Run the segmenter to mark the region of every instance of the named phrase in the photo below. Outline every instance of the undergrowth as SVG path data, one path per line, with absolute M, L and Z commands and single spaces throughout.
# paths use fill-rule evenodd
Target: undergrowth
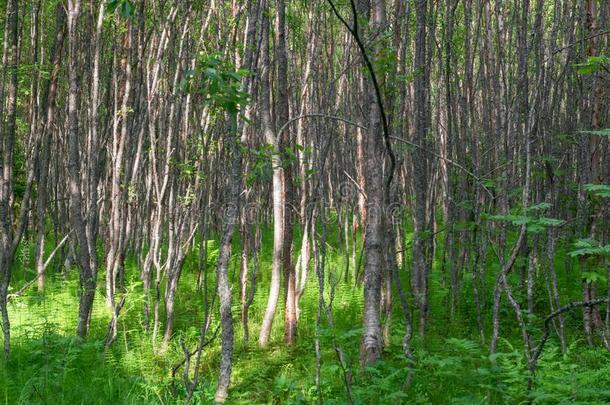
M 317 283 L 313 274 L 301 303 L 298 343 L 289 349 L 283 345 L 282 308 L 280 303 L 269 348 L 258 349 L 256 339 L 265 306 L 269 279 L 267 272 L 271 259 L 270 234 L 265 232 L 261 257 L 261 273 L 250 315 L 250 344 L 244 345 L 237 298 L 232 301 L 236 328 L 234 365 L 229 402 L 237 404 L 266 403 L 315 403 L 338 404 L 347 402 L 343 372 L 333 348 L 334 341 L 344 350 L 353 374 L 351 382 L 354 402 L 365 404 L 408 403 L 507 404 L 530 402 L 544 404 L 571 403 L 601 404 L 610 402 L 610 355 L 600 348 L 590 348 L 580 339 L 582 326 L 579 313 L 566 316 L 569 346 L 563 355 L 556 337 L 551 338 L 540 360 L 531 395 L 527 397 L 528 375 L 518 329 L 514 325 L 514 315 L 508 305 L 501 308 L 504 319 L 498 353 L 490 356 L 488 342 L 482 343 L 474 318 L 474 303 L 465 297 L 453 321 L 448 317 L 446 281 L 436 262 L 432 273 L 430 326 L 424 339 L 415 336 L 412 341 L 417 361 L 411 369 L 402 352 L 403 326 L 398 304 L 391 319 L 391 340 L 385 348 L 383 360 L 374 367 L 360 368 L 358 362 L 363 289 L 343 269 L 342 251 L 329 247 L 327 272 L 342 281 L 337 284 L 333 304 L 334 328 L 330 329 L 325 319 L 319 333 L 322 349 L 320 389 L 316 384 L 316 365 L 314 343 L 316 337 Z M 102 404 L 181 403 L 186 393 L 180 369 L 172 379 L 172 367 L 183 359 L 180 338 L 192 349 L 196 345 L 202 319 L 203 292 L 196 290 L 198 247 L 186 261 L 178 292 L 174 338 L 166 354 L 154 351 L 151 335 L 142 329 L 142 291 L 137 264 L 132 257 L 127 263 L 128 287 L 126 304 L 121 313 L 117 339 L 110 350 L 105 351 L 103 343 L 110 315 L 104 304 L 102 287 L 97 291 L 89 339 L 81 341 L 74 337 L 78 300 L 78 279 L 75 268 L 61 274 L 50 272 L 44 294 L 32 289 L 9 303 L 12 326 L 12 353 L 8 363 L 0 363 L 0 400 L 6 404 Z M 200 379 L 193 398 L 195 403 L 210 403 L 213 399 L 220 344 L 216 339 L 206 348 L 201 360 Z M 33 277 L 27 252 L 17 261 L 16 286 Z M 217 245 L 210 240 L 208 291 L 212 293 L 215 285 L 213 272 Z M 570 291 L 570 274 L 558 263 L 561 288 L 577 297 L 578 290 Z M 489 261 L 485 282 L 490 290 L 499 265 Z M 489 334 L 491 297 L 482 303 L 486 330 Z M 540 336 L 540 320 L 532 316 L 529 321 L 534 339 Z M 238 271 L 236 255 L 230 268 L 236 294 Z M 544 290 L 536 300 L 541 313 L 546 313 Z M 465 276 L 463 290 L 472 289 L 472 279 Z M 337 235 L 330 234 L 329 246 L 338 246 Z M 409 372 L 413 378 L 405 385 Z M 218 325 L 214 317 L 212 330 Z M 408 274 L 403 274 L 407 286 Z

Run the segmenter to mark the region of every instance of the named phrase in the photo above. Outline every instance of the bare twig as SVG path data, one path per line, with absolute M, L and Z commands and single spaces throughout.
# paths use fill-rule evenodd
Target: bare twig
M 582 42 L 587 41 L 594 38 L 605 35 L 610 34 L 610 30 L 606 30 L 589 36 L 581 39 L 565 46 L 556 49 L 552 52 L 552 56 L 553 56 L 576 45 L 577 45 Z
M 419 149 L 439 159 L 443 160 L 452 165 L 458 168 L 470 176 L 493 198 L 495 198 L 492 192 L 485 186 L 480 178 L 460 164 L 450 159 L 436 153 L 420 145 L 404 139 L 392 136 L 390 138 L 397 141 L 401 142 Z
M 354 185 L 360 193 L 361 193 L 365 200 L 367 199 L 367 195 L 357 182 L 357 181 L 352 178 L 344 169 L 343 171 L 344 173 L 348 178 Z
M 277 132 L 278 137 L 286 130 L 288 126 L 296 121 L 306 118 L 322 118 L 327 119 L 344 122 L 344 123 L 363 129 L 367 129 L 367 127 L 363 125 L 353 121 L 340 117 L 322 113 L 310 113 L 306 114 L 303 114 L 296 117 L 290 119 L 283 124 Z

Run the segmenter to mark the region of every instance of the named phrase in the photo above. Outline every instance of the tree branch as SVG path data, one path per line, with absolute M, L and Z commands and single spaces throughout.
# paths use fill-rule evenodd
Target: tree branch
M 348 30 L 354 39 L 359 49 L 365 65 L 371 76 L 371 80 L 375 91 L 377 102 L 379 108 L 382 121 L 384 141 L 390 160 L 390 167 L 386 183 L 388 193 L 389 187 L 392 181 L 396 162 L 395 156 L 392 150 L 390 139 L 389 127 L 381 93 L 381 89 L 374 69 L 371 61 L 367 54 L 364 44 L 360 38 L 358 26 L 358 14 L 354 0 L 350 0 L 353 17 L 353 29 L 340 14 L 331 0 L 327 0 L 331 7 L 333 12 Z

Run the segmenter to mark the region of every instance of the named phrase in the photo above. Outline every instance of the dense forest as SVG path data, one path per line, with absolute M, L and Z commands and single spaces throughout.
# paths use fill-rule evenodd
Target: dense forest
M 6 404 L 212 403 L 545 403 L 610 404 L 610 1 L 599 0 L 0 0 L 2 59 L 0 85 L 0 301 L 3 353 L 0 363 L 0 401 Z

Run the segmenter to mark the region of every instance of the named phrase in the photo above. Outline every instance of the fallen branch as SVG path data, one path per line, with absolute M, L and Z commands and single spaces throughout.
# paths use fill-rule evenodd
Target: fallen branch
M 212 336 L 206 341 L 202 344 L 200 348 L 198 348 L 191 352 L 189 351 L 188 357 L 190 362 L 190 357 L 191 357 L 196 354 L 200 351 L 205 347 L 214 341 L 216 338 L 220 329 L 220 324 L 218 324 Z M 174 365 L 172 369 L 172 378 L 175 378 L 176 373 L 180 367 L 181 367 L 186 364 L 187 360 L 185 356 L 185 359 Z
M 17 297 L 21 295 L 39 279 L 43 276 L 47 268 L 53 259 L 55 255 L 59 250 L 65 243 L 72 232 L 73 231 L 69 231 L 60 242 L 50 254 L 43 266 L 43 271 L 38 274 L 35 278 L 27 283 L 19 290 L 16 293 L 8 295 L 7 300 L 11 301 L 10 300 Z
M 591 308 L 599 304 L 610 303 L 610 298 L 601 298 L 589 301 L 579 301 L 571 302 L 548 315 L 544 321 L 544 331 L 539 343 L 534 351 L 531 361 L 530 369 L 532 373 L 534 373 L 537 361 L 544 348 L 544 346 L 550 335 L 551 327 L 551 323 L 553 319 L 575 308 L 582 307 Z
M 494 303 L 492 317 L 492 323 L 493 327 L 490 345 L 490 352 L 495 354 L 499 332 L 499 309 L 502 291 L 509 291 L 505 288 L 508 286 L 507 277 L 516 261 L 527 232 L 527 226 L 522 224 L 517 241 L 513 247 L 508 261 L 504 265 L 496 280 L 494 292 Z M 501 257 L 493 248 L 493 245 L 491 245 L 498 258 L 501 262 Z M 516 313 L 519 318 L 521 313 Z
M 124 305 L 126 300 L 126 296 L 123 296 L 120 301 L 115 307 L 113 311 L 113 315 L 108 327 L 108 331 L 106 336 L 105 347 L 105 351 L 113 344 L 116 339 L 117 335 L 117 329 L 118 319 L 120 312 Z
M 571 302 L 548 315 L 544 321 L 544 331 L 539 343 L 531 356 L 528 367 L 530 374 L 528 381 L 528 385 L 527 389 L 528 397 L 533 387 L 537 363 L 538 360 L 550 335 L 552 321 L 557 317 L 576 308 L 581 307 L 591 308 L 597 305 L 606 303 L 606 304 L 610 303 L 610 298 L 607 297 L 589 301 L 579 301 Z

